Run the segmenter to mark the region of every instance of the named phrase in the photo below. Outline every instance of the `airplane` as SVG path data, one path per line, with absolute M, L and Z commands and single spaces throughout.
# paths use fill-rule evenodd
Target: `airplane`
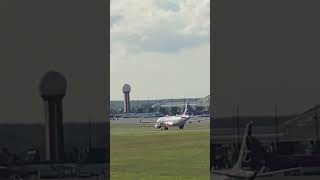
M 184 130 L 183 129 L 187 121 L 190 119 L 191 115 L 188 115 L 188 109 L 189 101 L 187 101 L 187 103 L 185 105 L 184 111 L 182 115 L 170 116 L 166 116 L 158 118 L 156 122 L 150 121 L 142 121 L 140 117 L 140 123 L 155 123 L 154 127 L 163 130 L 169 130 L 167 129 L 171 126 L 175 126 L 179 127 L 180 130 Z M 197 122 L 200 122 L 202 120 L 197 120 Z M 191 123 L 191 121 L 188 122 Z
M 285 173 L 301 171 L 301 167 L 296 167 L 271 171 L 265 171 L 267 167 L 263 166 L 258 169 L 253 169 L 255 168 L 248 169 L 243 167 L 244 162 L 249 162 L 247 161 L 253 160 L 249 157 L 251 153 L 255 153 L 250 151 L 248 148 L 248 140 L 250 139 L 252 131 L 252 122 L 251 122 L 246 125 L 246 127 L 245 132 L 243 137 L 242 142 L 237 161 L 231 169 L 217 170 L 212 169 L 212 174 L 211 179 L 212 179 L 235 180 L 237 179 L 242 180 L 253 180 L 259 177 L 273 176 L 279 174 L 283 174 Z M 255 150 L 250 150 L 253 151 Z

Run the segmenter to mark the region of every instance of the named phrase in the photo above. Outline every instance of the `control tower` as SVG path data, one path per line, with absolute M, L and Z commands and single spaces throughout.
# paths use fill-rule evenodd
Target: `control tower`
M 56 71 L 50 71 L 45 74 L 41 80 L 39 90 L 40 88 L 40 94 L 43 99 L 44 103 L 46 119 L 45 123 L 46 125 L 45 133 L 46 143 L 45 147 L 46 151 L 46 160 L 57 161 L 64 161 L 64 147 L 63 124 L 63 99 L 66 93 L 67 82 L 64 76 Z
M 131 88 L 129 84 L 124 84 L 123 88 L 122 89 L 124 96 L 124 113 L 126 113 L 130 112 L 130 94 Z

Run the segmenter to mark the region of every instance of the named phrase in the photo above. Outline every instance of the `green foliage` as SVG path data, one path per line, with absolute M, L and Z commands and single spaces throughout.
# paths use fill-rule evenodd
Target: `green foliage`
M 162 107 L 159 109 L 159 113 L 160 112 L 164 114 L 168 114 L 169 113 L 167 109 Z
M 206 109 L 204 106 L 196 106 L 195 109 L 197 111 L 202 111 Z
M 182 110 L 178 107 L 172 107 L 171 110 L 171 115 L 173 115 L 180 114 L 180 110 Z

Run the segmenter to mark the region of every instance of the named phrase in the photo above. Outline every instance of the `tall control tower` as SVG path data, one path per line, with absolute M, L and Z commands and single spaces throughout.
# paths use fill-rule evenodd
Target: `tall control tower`
M 122 89 L 122 90 L 124 94 L 124 113 L 126 113 L 130 112 L 130 94 L 131 88 L 129 84 L 124 84 L 123 88 Z
M 46 150 L 46 160 L 59 161 L 64 161 L 64 147 L 63 124 L 63 99 L 66 93 L 67 82 L 64 76 L 58 72 L 52 71 L 48 71 L 42 78 L 40 84 L 40 94 L 43 99 L 45 108 L 46 120 L 45 122 L 46 126 L 45 132 L 46 142 L 45 148 Z

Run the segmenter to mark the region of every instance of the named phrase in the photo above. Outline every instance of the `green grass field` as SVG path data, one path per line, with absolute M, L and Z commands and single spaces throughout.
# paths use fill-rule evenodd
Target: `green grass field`
M 167 131 L 163 131 L 150 127 L 140 125 L 128 124 L 111 124 L 111 180 L 209 180 L 209 164 L 210 160 L 209 155 L 209 125 L 189 125 L 182 131 L 174 127 Z

